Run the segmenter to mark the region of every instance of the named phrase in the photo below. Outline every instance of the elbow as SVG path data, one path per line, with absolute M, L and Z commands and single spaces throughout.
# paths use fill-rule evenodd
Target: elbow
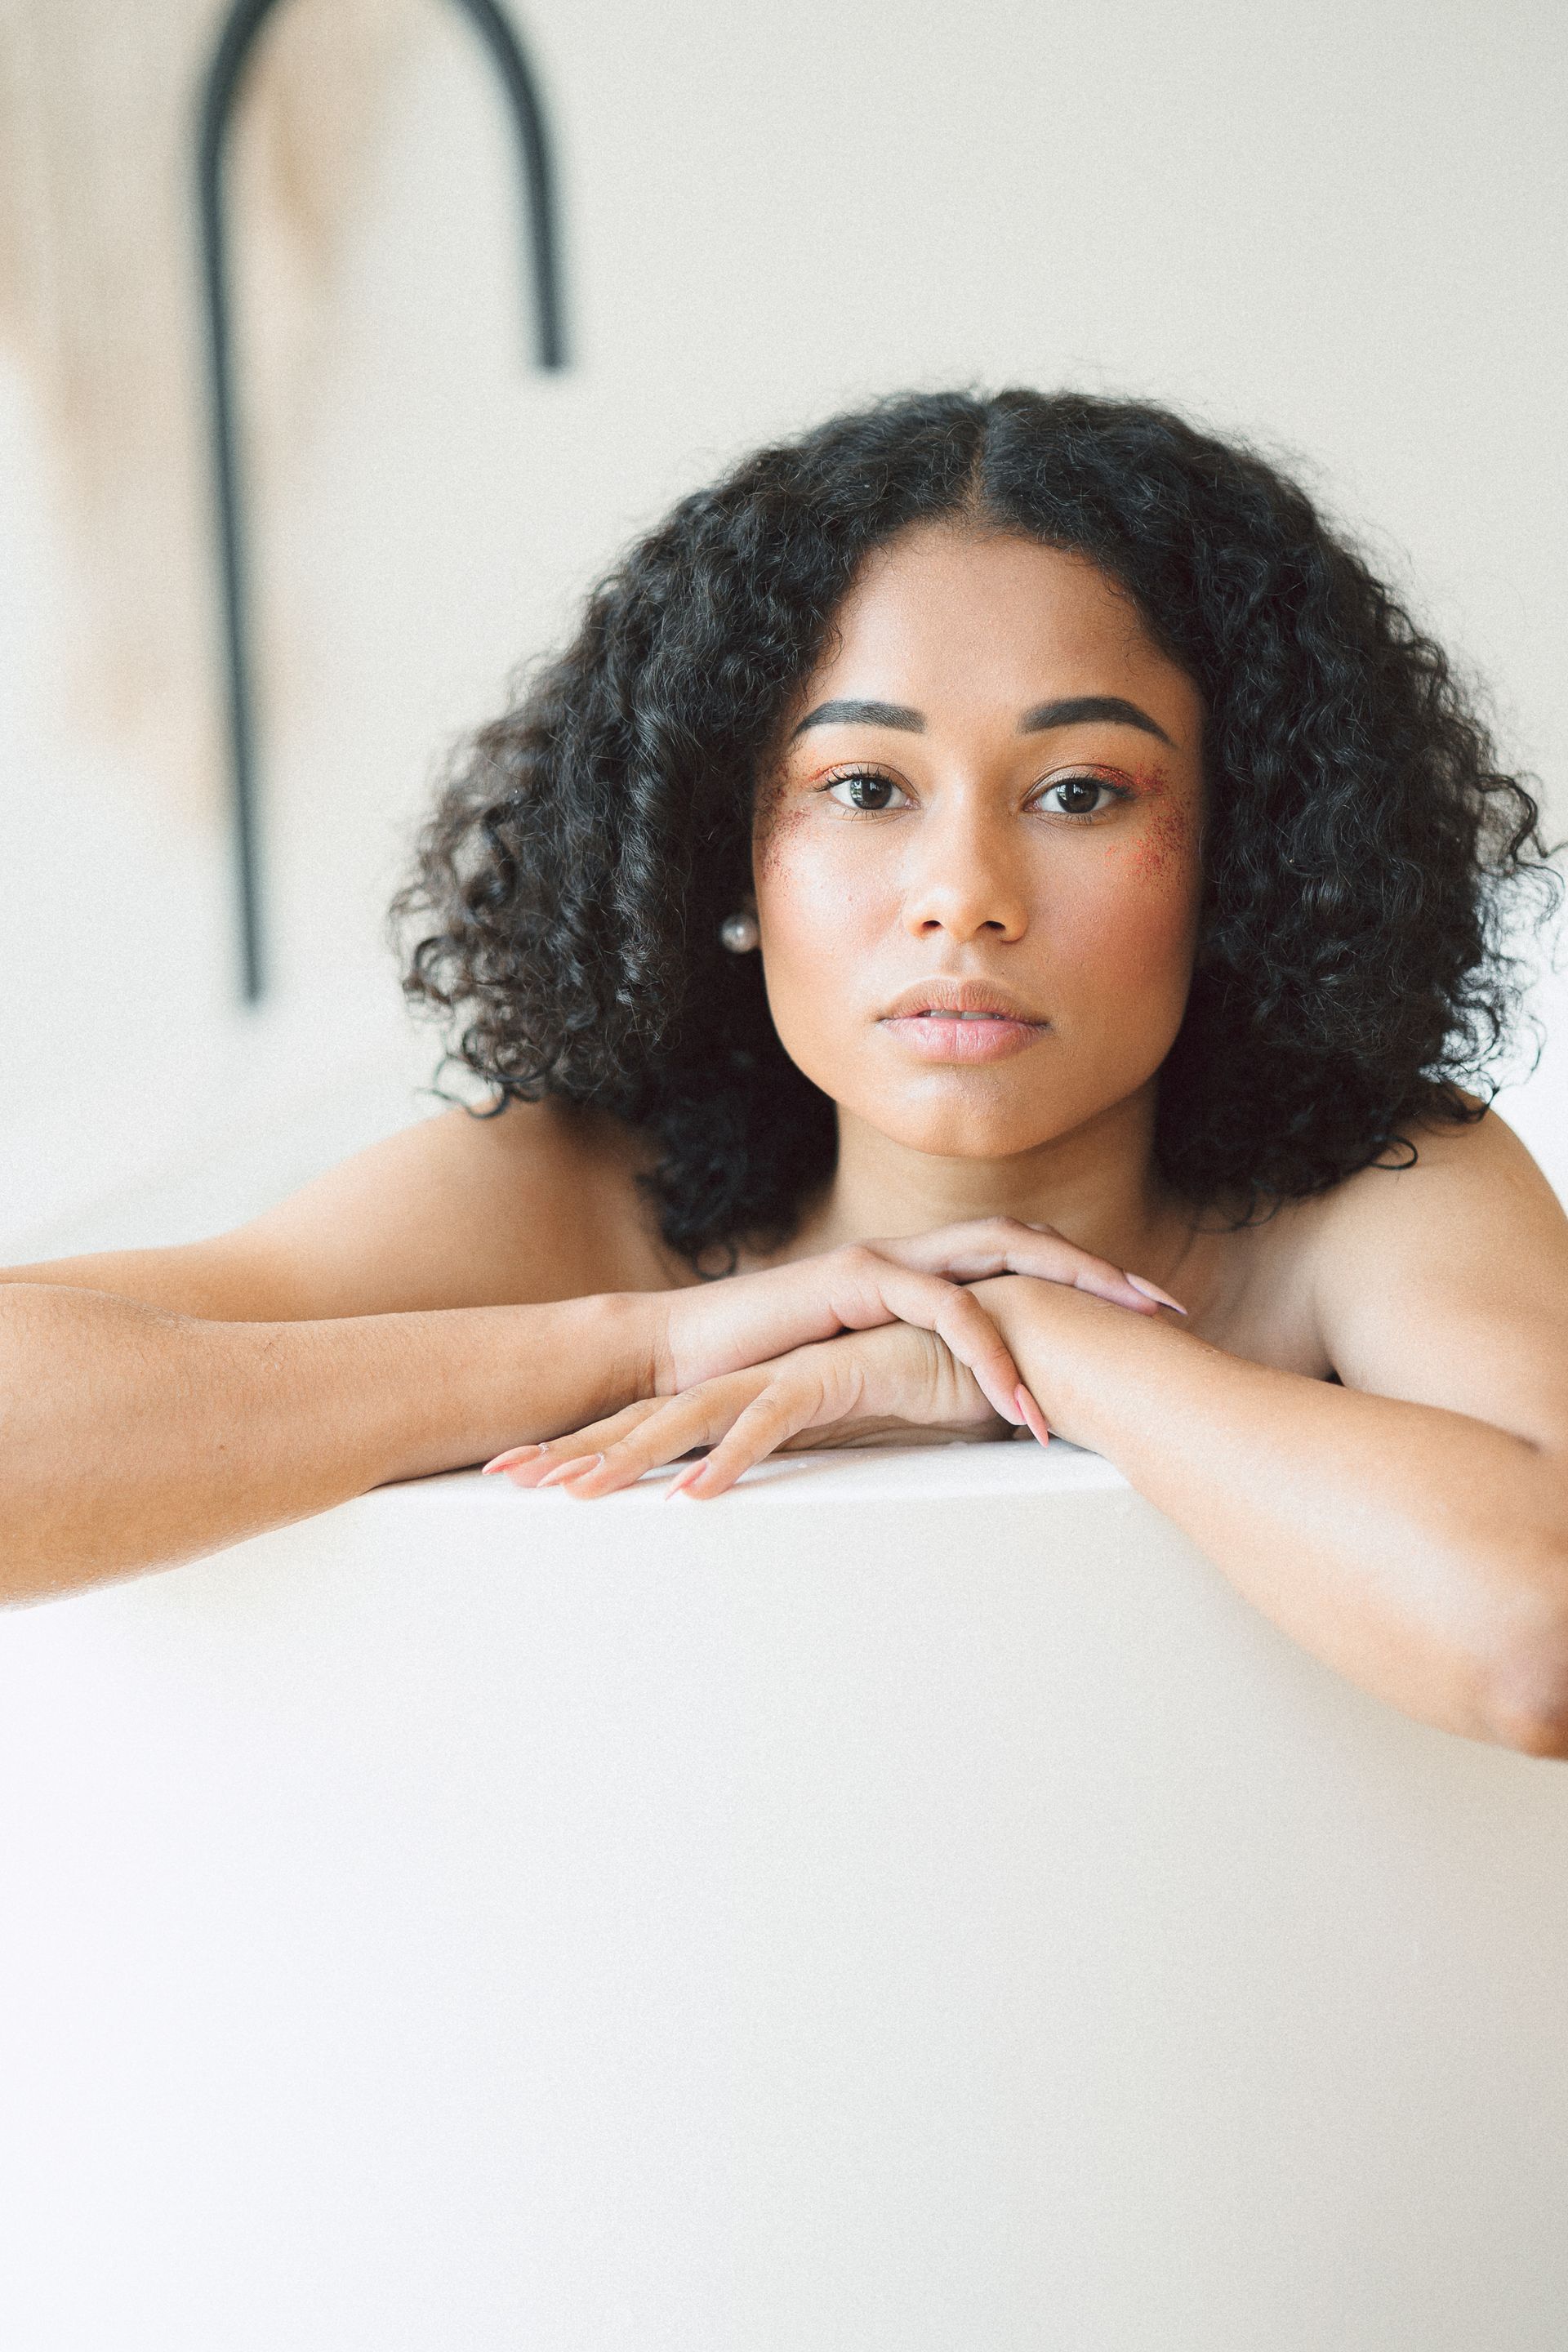
M 1514 1631 L 1491 1675 L 1488 1711 L 1491 1737 L 1497 1743 L 1531 1757 L 1568 1760 L 1568 1566 L 1564 1564 L 1561 1593 L 1552 1605 L 1533 1616 L 1532 1622 Z
M 1555 1692 L 1540 1697 L 1527 1693 L 1518 1703 L 1503 1706 L 1495 1711 L 1493 1737 L 1499 1744 L 1532 1758 L 1568 1760 L 1568 1683 Z

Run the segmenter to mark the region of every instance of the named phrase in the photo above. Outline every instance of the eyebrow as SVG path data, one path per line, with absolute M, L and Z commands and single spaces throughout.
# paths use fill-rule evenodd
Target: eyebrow
M 1173 740 L 1148 713 L 1124 698 L 1104 695 L 1061 698 L 1038 705 L 1023 714 L 1016 731 L 1028 734 L 1093 721 L 1128 725 L 1152 735 L 1174 749 Z M 924 732 L 925 716 L 911 707 L 868 699 L 838 699 L 823 703 L 804 717 L 794 730 L 792 739 L 812 728 L 827 724 L 859 723 L 913 732 Z
M 1019 721 L 1018 733 L 1026 734 L 1091 721 L 1122 724 L 1150 733 L 1174 750 L 1174 741 L 1149 714 L 1131 702 L 1119 697 L 1090 696 L 1064 698 L 1044 703 L 1026 712 Z
M 911 732 L 924 732 L 925 719 L 921 712 L 910 707 L 867 699 L 838 699 L 821 704 L 805 717 L 793 730 L 794 737 L 819 724 L 857 723 L 886 727 Z

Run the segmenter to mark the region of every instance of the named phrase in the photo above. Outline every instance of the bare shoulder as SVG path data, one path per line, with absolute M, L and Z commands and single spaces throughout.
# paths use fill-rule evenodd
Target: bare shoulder
M 1559 1443 L 1568 1433 L 1568 1215 L 1527 1147 L 1500 1117 L 1488 1109 L 1469 1122 L 1425 1122 L 1411 1132 L 1416 1156 L 1409 1165 L 1373 1164 L 1333 1190 L 1303 1222 L 1302 1248 L 1326 1353 L 1346 1384 L 1472 1412 L 1542 1442 Z
M 1468 1121 L 1422 1121 L 1411 1130 L 1414 1157 L 1391 1153 L 1336 1187 L 1315 1206 L 1310 1223 L 1312 1244 L 1327 1260 L 1337 1262 L 1420 1235 L 1424 1244 L 1442 1241 L 1462 1254 L 1494 1255 L 1502 1234 L 1535 1233 L 1548 1247 L 1568 1243 L 1568 1221 L 1552 1186 L 1526 1146 L 1502 1118 L 1470 1099 L 1479 1116 Z
M 540 1302 L 604 1290 L 672 1287 L 694 1277 L 662 1243 L 637 1176 L 653 1159 L 649 1141 L 606 1115 L 549 1098 L 483 1117 L 461 1105 L 413 1124 L 333 1167 L 234 1232 L 164 1250 L 131 1251 L 12 1270 L 13 1278 L 60 1280 L 119 1292 L 179 1312 L 234 1320 L 288 1320 Z
M 316 1298 L 329 1297 L 341 1272 L 342 1303 L 310 1307 L 312 1313 L 356 1313 L 527 1303 L 610 1289 L 656 1287 L 679 1278 L 668 1265 L 636 1177 L 653 1159 L 646 1141 L 606 1115 L 549 1097 L 484 1117 L 459 1106 L 404 1129 L 323 1175 L 244 1230 L 254 1239 L 287 1247 L 298 1267 L 310 1269 Z M 361 1236 L 350 1256 L 343 1237 L 352 1228 Z

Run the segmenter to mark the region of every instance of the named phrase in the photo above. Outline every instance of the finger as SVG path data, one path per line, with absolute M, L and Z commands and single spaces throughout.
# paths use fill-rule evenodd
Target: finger
M 1158 1286 L 1071 1243 L 1049 1226 L 1035 1226 L 1013 1218 L 994 1218 L 934 1229 L 924 1234 L 877 1240 L 866 1245 L 878 1254 L 914 1269 L 962 1281 L 986 1279 L 1004 1273 L 1027 1274 L 1085 1291 L 1148 1316 L 1166 1305 L 1184 1314 L 1186 1309 Z
M 730 1375 L 656 1404 L 654 1409 L 616 1436 L 606 1432 L 596 1462 L 585 1463 L 564 1484 L 574 1498 L 592 1499 L 633 1485 L 647 1472 L 676 1461 L 697 1447 L 710 1446 L 722 1437 L 765 1382 L 767 1376 Z
M 964 1281 L 990 1278 L 1006 1273 L 1027 1274 L 1070 1286 L 1084 1288 L 1145 1313 L 1150 1302 L 1120 1267 L 1072 1244 L 1048 1227 L 1033 1227 L 1013 1219 L 995 1219 L 900 1239 L 892 1244 L 878 1242 L 870 1245 L 921 1270 Z
M 992 1408 L 1002 1419 L 1017 1426 L 1019 1415 L 1013 1399 L 1021 1376 L 990 1315 L 964 1289 L 935 1275 L 910 1269 L 881 1258 L 867 1246 L 837 1253 L 826 1296 L 840 1324 L 852 1330 L 866 1330 L 894 1320 L 939 1334 L 973 1374 Z
M 1039 1406 L 1026 1387 L 1020 1385 L 1016 1392 L 1016 1401 L 1024 1422 L 1039 1444 L 1044 1446 L 1049 1443 L 1050 1432 Z
M 644 1418 L 659 1409 L 659 1401 L 640 1401 L 611 1416 L 551 1440 L 510 1449 L 485 1465 L 485 1470 L 504 1473 L 514 1485 L 531 1487 L 546 1483 L 560 1483 L 553 1474 L 617 1441 Z
M 1017 1426 L 1023 1419 L 1016 1400 L 1022 1374 L 994 1322 L 979 1302 L 962 1287 L 943 1285 L 936 1316 L 930 1327 L 955 1357 L 971 1372 L 991 1407 L 1004 1421 Z
M 839 1418 L 843 1400 L 830 1397 L 825 1381 L 816 1368 L 803 1361 L 781 1374 L 742 1411 L 701 1462 L 691 1465 L 670 1489 L 706 1501 L 729 1489 L 747 1471 L 793 1437 L 815 1425 Z
M 933 1330 L 946 1302 L 958 1294 L 955 1286 L 941 1275 L 921 1269 L 909 1268 L 866 1245 L 837 1252 L 828 1272 L 825 1302 L 838 1329 L 866 1330 L 898 1319 Z

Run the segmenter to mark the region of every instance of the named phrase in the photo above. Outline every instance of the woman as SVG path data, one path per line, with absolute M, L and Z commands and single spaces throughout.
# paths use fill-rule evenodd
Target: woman
M 153 1409 L 122 1368 L 137 1351 L 199 1392 L 206 1455 L 173 1446 L 185 1471 L 132 1466 L 134 1544 L 81 1497 L 33 1551 L 44 1581 L 201 1550 L 390 1478 L 474 1462 L 590 1499 L 702 1447 L 678 1486 L 711 1499 L 771 1448 L 925 1433 L 1060 1435 L 1105 1454 L 1284 1630 L 1364 1687 L 1434 1724 L 1540 1754 L 1568 1755 L 1568 1222 L 1527 1152 L 1475 1091 L 1513 1005 L 1500 926 L 1520 891 L 1552 895 L 1532 798 L 1493 762 L 1443 658 L 1295 487 L 1258 458 L 1147 405 L 1016 392 L 896 399 L 758 455 L 677 508 L 593 596 L 575 644 L 477 744 L 441 797 L 393 917 L 425 920 L 405 988 L 463 1024 L 457 1052 L 491 1093 L 362 1155 L 235 1234 L 180 1250 L 18 1270 L 16 1330 L 120 1385 L 105 1415 L 113 1441 Z M 68 1287 L 160 1326 L 57 1307 Z

